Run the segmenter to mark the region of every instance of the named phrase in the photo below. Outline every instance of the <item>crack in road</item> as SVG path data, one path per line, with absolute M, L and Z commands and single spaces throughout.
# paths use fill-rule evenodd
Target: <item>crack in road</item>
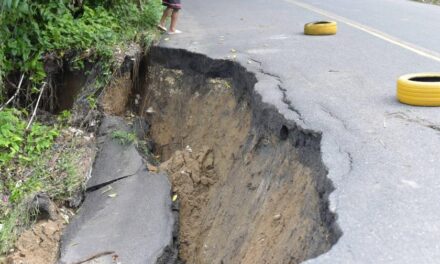
M 340 118 L 329 109 L 321 105 L 320 106 L 321 110 L 328 115 L 333 119 L 338 121 L 343 126 L 345 130 L 349 130 L 347 123 L 342 119 Z
M 285 105 L 286 104 L 288 109 L 293 112 L 296 113 L 300 121 L 301 120 L 304 124 L 306 123 L 301 114 L 293 105 L 290 99 L 287 98 L 287 90 L 280 85 L 278 85 L 278 89 L 281 91 L 283 96 L 282 101 Z
M 103 187 L 107 186 L 116 182 L 138 174 L 138 172 L 146 168 L 142 168 L 144 167 L 144 164 L 142 164 L 136 171 L 135 173 L 119 177 L 116 179 L 95 185 L 87 188 L 85 192 L 87 193 L 96 191 L 103 188 Z
M 417 118 L 413 118 L 409 116 L 405 113 L 399 112 L 396 112 L 387 114 L 389 117 L 393 117 L 394 118 L 399 119 L 412 123 L 422 126 L 426 128 L 431 129 L 437 132 L 440 132 L 440 125 L 436 124 L 433 123 L 428 120 L 416 117 Z
M 248 59 L 250 60 L 258 64 L 259 64 L 260 68 L 262 67 L 262 62 L 258 60 L 251 58 Z
M 346 154 L 348 158 L 349 162 L 349 171 L 345 174 L 347 175 L 351 173 L 353 171 L 354 165 L 353 157 L 351 153 L 347 151 L 344 151 Z
M 287 93 L 287 89 L 283 88 L 282 85 L 282 80 L 280 76 L 273 73 L 268 72 L 261 68 L 260 67 L 259 71 L 261 74 L 269 76 L 276 79 L 279 84 L 277 86 L 280 91 L 281 91 L 282 95 L 282 102 L 286 105 L 288 109 L 296 114 L 299 120 L 306 124 L 306 123 L 302 115 L 293 105 L 292 101 L 289 99 L 288 98 Z M 256 60 L 252 59 L 250 60 L 254 60 L 255 61 Z M 261 63 L 260 61 L 260 65 L 261 67 Z
M 268 72 L 261 68 L 260 67 L 259 72 L 263 74 L 274 78 L 278 80 L 277 81 L 281 84 L 282 84 L 282 81 L 280 76 L 273 73 Z

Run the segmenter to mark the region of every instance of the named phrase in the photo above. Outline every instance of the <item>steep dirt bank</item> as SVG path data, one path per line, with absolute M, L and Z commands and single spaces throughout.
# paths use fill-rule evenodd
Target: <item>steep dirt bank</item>
M 140 75 L 144 80 L 141 92 L 141 103 L 137 110 L 151 125 L 150 135 L 156 144 L 156 152 L 164 163 L 161 168 L 169 173 L 180 207 L 180 257 L 188 263 L 298 263 L 328 251 L 341 235 L 335 223 L 335 215 L 328 210 L 328 195 L 333 189 L 331 182 L 326 177 L 327 171 L 321 160 L 320 146 L 321 134 L 316 132 L 304 130 L 281 116 L 274 107 L 262 103 L 259 95 L 254 92 L 256 77 L 234 62 L 221 60 L 214 60 L 182 50 L 175 50 L 155 47 L 144 61 Z

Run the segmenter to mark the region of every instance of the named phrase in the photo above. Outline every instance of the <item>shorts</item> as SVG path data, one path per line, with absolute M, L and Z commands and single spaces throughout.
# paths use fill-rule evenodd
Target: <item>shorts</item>
M 175 10 L 178 10 L 182 8 L 181 1 L 179 0 L 162 0 L 162 5 L 166 6 L 167 7 L 171 8 Z

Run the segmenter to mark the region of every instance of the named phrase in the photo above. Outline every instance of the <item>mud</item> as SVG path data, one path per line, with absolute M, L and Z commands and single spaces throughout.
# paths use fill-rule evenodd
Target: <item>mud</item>
M 252 90 L 257 80 L 255 76 L 234 62 L 212 59 L 185 51 L 154 47 L 148 57 L 144 59 L 142 72 L 143 84 L 139 114 L 145 118 L 151 126 L 149 135 L 156 143 L 156 153 L 164 163 L 159 167 L 169 173 L 180 208 L 179 257 L 187 263 L 299 263 L 328 251 L 341 235 L 335 221 L 336 216 L 328 210 L 328 196 L 333 190 L 332 184 L 326 177 L 327 171 L 321 160 L 320 144 L 321 136 L 318 132 L 305 130 L 281 116 L 273 106 L 262 103 L 259 95 Z

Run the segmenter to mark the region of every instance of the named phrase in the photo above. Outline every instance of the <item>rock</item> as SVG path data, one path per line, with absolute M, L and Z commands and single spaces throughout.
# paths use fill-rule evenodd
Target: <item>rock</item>
M 71 197 L 68 198 L 67 202 L 69 207 L 72 208 L 78 208 L 81 204 L 84 198 L 84 194 L 82 190 L 78 190 L 78 191 L 74 193 Z
M 57 208 L 55 204 L 53 203 L 48 195 L 44 193 L 39 193 L 34 196 L 35 197 L 31 200 L 29 210 L 31 212 L 35 212 L 39 213 L 37 218 L 42 219 L 49 219 L 53 221 L 57 220 Z

